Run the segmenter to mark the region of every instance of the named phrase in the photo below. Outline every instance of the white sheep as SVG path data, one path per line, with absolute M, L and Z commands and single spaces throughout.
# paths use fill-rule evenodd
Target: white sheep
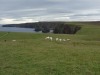
M 63 39 L 59 39 L 60 43 L 62 40 Z
M 44 38 L 46 39 L 50 39 L 49 35 L 48 37 Z
M 48 38 L 52 41 L 54 39 L 51 37 Z
M 70 39 L 67 39 L 67 41 L 70 41 Z
M 56 41 L 60 40 L 58 39 L 60 38 L 56 38 Z
M 12 40 L 14 42 L 17 40 Z
M 67 40 L 63 39 L 64 42 Z

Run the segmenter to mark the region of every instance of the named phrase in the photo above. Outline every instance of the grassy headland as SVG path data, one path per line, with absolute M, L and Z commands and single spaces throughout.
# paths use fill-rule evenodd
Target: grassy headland
M 72 35 L 64 34 L 42 34 L 24 33 L 18 33 L 12 32 L 5 36 L 1 38 L 0 39 L 0 75 L 100 75 L 100 26 L 98 25 L 82 25 L 82 29 L 76 34 Z M 71 39 L 70 41 L 62 42 L 53 41 L 45 40 L 46 35 L 47 36 L 51 36 L 54 38 L 58 37 L 59 38 Z M 0 32 L 0 37 L 7 33 L 5 32 Z M 16 40 L 16 42 L 11 41 L 13 40 Z

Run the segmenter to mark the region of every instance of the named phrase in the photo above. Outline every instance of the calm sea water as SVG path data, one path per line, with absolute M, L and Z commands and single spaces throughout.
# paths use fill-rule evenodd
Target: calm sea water
M 34 30 L 34 28 L 24 28 L 12 27 L 4 27 L 0 26 L 0 31 L 13 32 L 31 32 L 36 33 Z

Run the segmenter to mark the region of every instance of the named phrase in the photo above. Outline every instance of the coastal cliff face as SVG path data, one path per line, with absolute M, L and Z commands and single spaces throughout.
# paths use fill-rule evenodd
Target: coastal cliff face
M 68 24 L 65 22 L 37 22 L 35 23 L 29 23 L 15 24 L 11 24 L 3 25 L 3 27 L 15 27 L 28 28 L 35 28 L 35 31 L 39 32 L 37 31 L 43 31 L 41 32 L 46 33 L 50 32 L 51 29 L 53 32 L 53 33 L 58 34 L 74 34 L 79 30 L 81 29 L 81 26 L 72 24 Z

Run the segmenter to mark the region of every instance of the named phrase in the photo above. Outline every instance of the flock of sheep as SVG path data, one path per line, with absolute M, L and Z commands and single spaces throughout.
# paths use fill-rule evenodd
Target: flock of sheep
M 68 41 L 70 41 L 70 39 L 67 39 L 55 38 L 48 36 L 44 38 L 46 39 L 44 40 L 48 40 L 53 41 L 53 40 L 62 42 L 63 40 L 63 42 Z M 16 40 L 12 40 L 12 42 L 16 42 Z M 5 40 L 4 40 L 5 42 L 7 41 Z
M 65 39 L 57 38 L 53 39 L 55 38 L 49 36 L 45 37 L 46 40 L 50 40 L 51 41 L 55 40 L 56 41 L 60 41 L 61 43 L 61 41 L 65 42 L 66 41 L 70 41 L 70 39 Z

